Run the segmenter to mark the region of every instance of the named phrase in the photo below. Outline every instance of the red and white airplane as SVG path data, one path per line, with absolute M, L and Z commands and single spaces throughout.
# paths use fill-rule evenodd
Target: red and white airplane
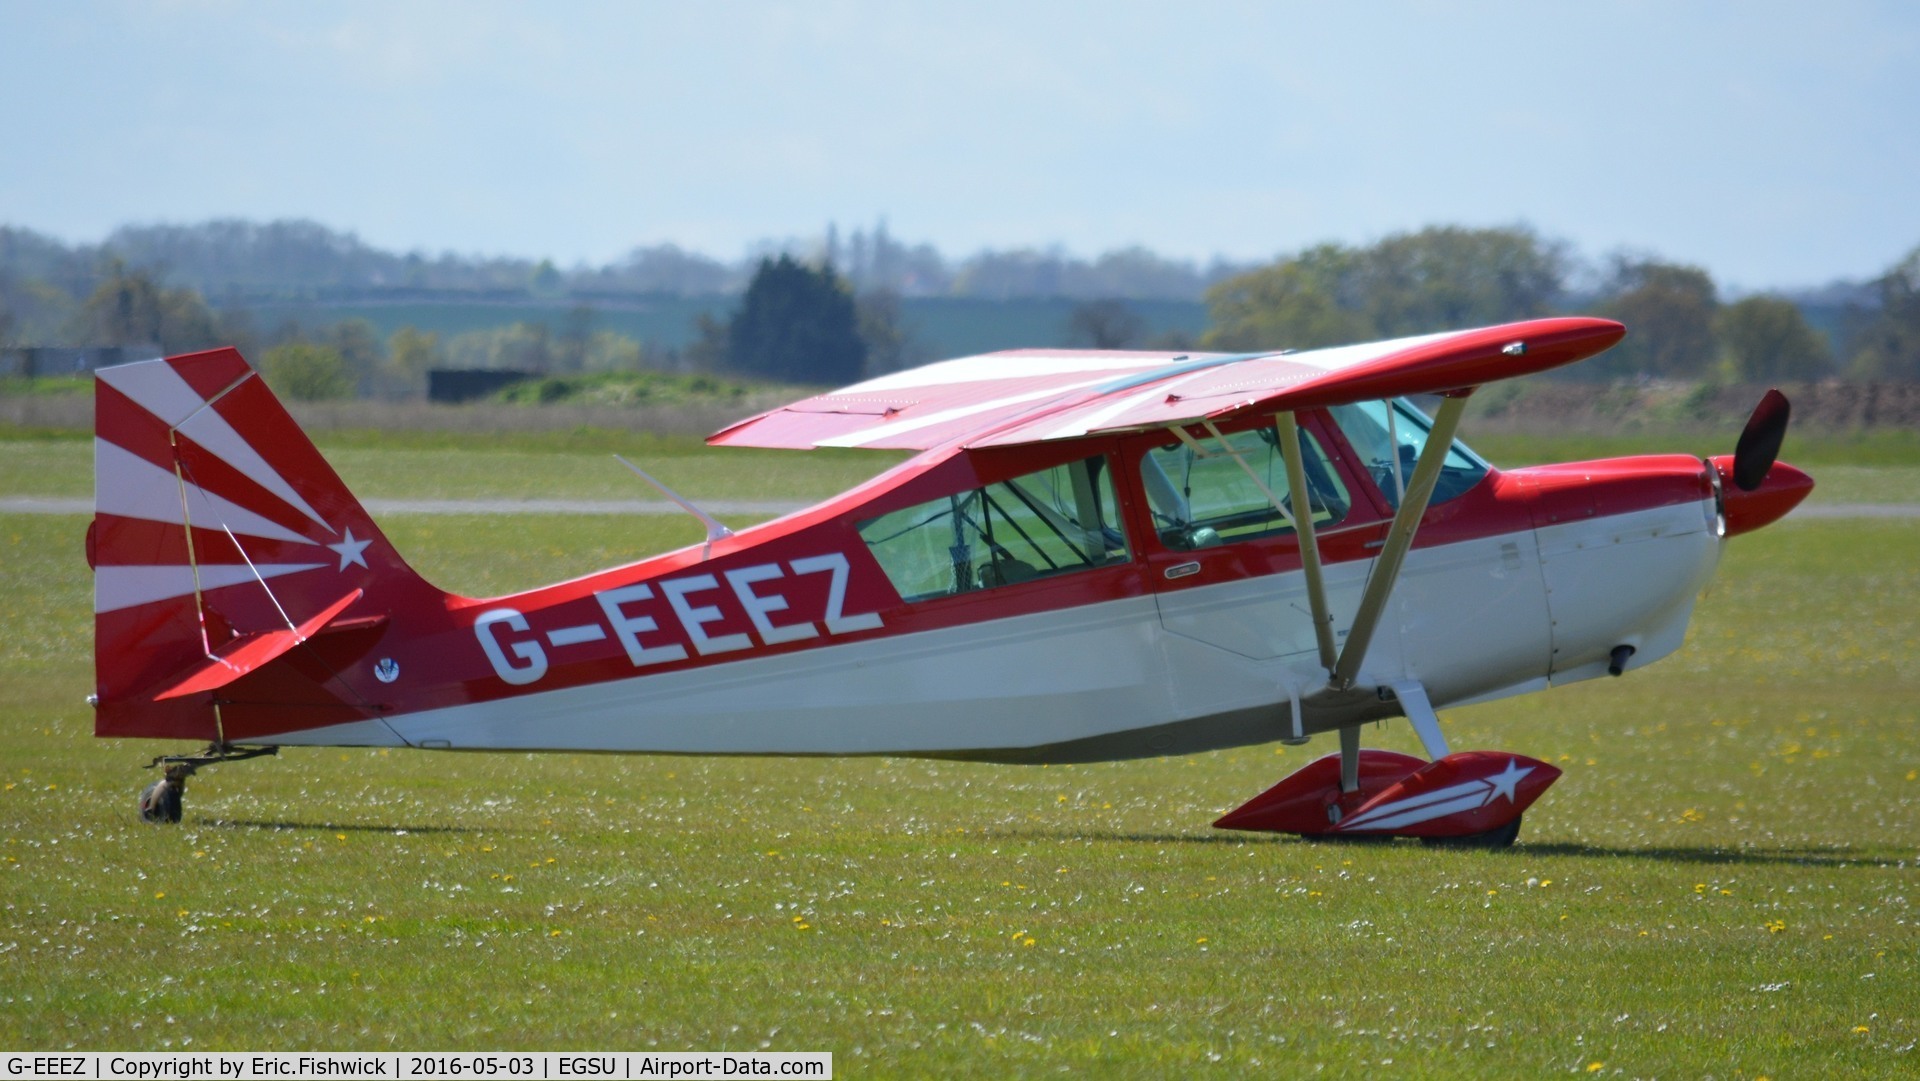
M 1774 460 L 1788 419 L 1785 398 L 1769 393 L 1732 456 L 1648 456 L 1499 472 L 1453 439 L 1467 397 L 1478 385 L 1570 364 L 1613 345 L 1625 328 L 1592 318 L 1555 318 L 1314 351 L 1228 355 L 1032 350 L 969 357 L 893 374 L 767 412 L 711 436 L 717 446 L 907 448 L 917 456 L 824 503 L 733 534 L 709 518 L 706 543 L 524 593 L 478 600 L 446 593 L 415 574 L 237 351 L 221 350 L 103 369 L 97 376 L 96 509 L 87 548 L 95 572 L 97 735 L 205 741 L 205 752 L 156 759 L 167 775 L 141 795 L 147 818 L 177 822 L 185 778 L 196 768 L 294 745 L 757 755 L 900 755 L 1046 764 L 1170 755 L 1338 732 L 1340 747 L 1214 823 L 1225 828 L 1511 844 L 1523 812 L 1560 771 L 1517 753 L 1449 750 L 1434 710 L 1636 669 L 1674 652 L 1726 539 L 1779 519 L 1810 491 L 1810 477 Z M 1432 760 L 1359 747 L 1363 723 L 1406 716 Z M 1431 420 L 1400 397 L 1442 395 Z

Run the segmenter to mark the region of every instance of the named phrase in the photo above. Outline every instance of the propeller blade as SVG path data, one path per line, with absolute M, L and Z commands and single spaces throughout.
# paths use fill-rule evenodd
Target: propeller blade
M 1778 455 L 1789 422 L 1790 402 L 1778 389 L 1770 389 L 1752 413 L 1736 444 L 1732 473 L 1735 486 L 1743 491 L 1754 491 L 1764 482 Z

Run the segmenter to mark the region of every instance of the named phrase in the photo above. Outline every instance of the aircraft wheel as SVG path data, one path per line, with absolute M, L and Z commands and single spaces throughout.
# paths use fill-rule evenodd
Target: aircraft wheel
M 1505 849 L 1513 845 L 1519 833 L 1523 816 L 1517 816 L 1505 825 L 1481 833 L 1448 837 L 1422 837 L 1422 843 L 1433 847 L 1469 849 Z
M 183 785 L 170 779 L 162 779 L 151 784 L 141 792 L 139 799 L 139 812 L 143 821 L 158 824 L 178 824 L 182 819 Z

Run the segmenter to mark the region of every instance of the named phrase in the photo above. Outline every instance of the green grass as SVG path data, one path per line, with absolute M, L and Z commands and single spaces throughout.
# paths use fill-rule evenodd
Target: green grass
M 372 498 L 485 498 L 651 499 L 654 493 L 612 459 L 617 452 L 689 497 L 803 501 L 824 498 L 884 470 L 906 456 L 895 452 L 820 450 L 805 452 L 707 448 L 698 438 L 596 428 L 505 433 L 353 429 L 316 433 L 316 442 L 357 494 Z M 1920 503 L 1920 433 L 1881 431 L 1867 434 L 1791 437 L 1782 458 L 1809 469 L 1817 479 L 1814 503 Z M 82 432 L 0 427 L 0 496 L 86 496 L 92 492 L 92 445 Z M 1500 466 L 1511 466 L 1647 453 L 1720 453 L 1728 450 L 1696 435 L 1605 437 L 1574 434 L 1551 438 L 1500 434 L 1469 440 L 1476 450 Z
M 1058 1070 L 1155 1078 L 1217 1066 L 1234 1074 L 1543 1075 L 1716 1077 L 1889 1076 L 1913 1071 L 1920 1021 L 1913 870 L 1920 859 L 1920 620 L 1920 525 L 1791 521 L 1734 543 L 1681 654 L 1640 673 L 1446 714 L 1455 747 L 1506 747 L 1561 763 L 1568 775 L 1530 812 L 1520 847 L 1505 853 L 1443 852 L 1405 843 L 1332 845 L 1211 831 L 1211 819 L 1332 746 L 1330 741 L 1101 766 L 1037 768 L 906 761 L 471 755 L 297 749 L 195 778 L 182 827 L 143 827 L 131 807 L 147 756 L 178 746 L 90 738 L 88 577 L 78 517 L 0 516 L 0 585 L 10 603 L 0 667 L 0 1046 L 17 1049 L 698 1048 L 832 1050 L 843 1076 L 1023 1076 Z M 397 518 L 386 526 L 429 577 L 484 593 L 578 572 L 683 540 L 666 518 Z M 368 450 L 348 471 L 385 485 L 424 467 L 412 451 Z M 1415 749 L 1404 724 L 1369 729 L 1369 744 Z M 564 451 L 528 472 L 557 476 L 582 465 Z
M 537 405 L 557 403 L 618 406 L 641 405 L 675 405 L 689 403 L 725 404 L 742 402 L 750 391 L 746 385 L 706 375 L 624 371 L 587 373 L 530 378 L 501 389 L 492 396 L 495 401 L 514 404 Z
M 589 430 L 484 437 L 451 433 L 330 433 L 319 438 L 320 448 L 351 489 L 362 498 L 553 498 L 607 500 L 658 500 L 658 494 L 613 458 L 619 453 L 688 498 L 797 501 L 821 500 L 880 473 L 906 457 L 894 452 L 823 450 L 803 452 L 705 447 L 698 439 L 653 437 L 645 434 Z M 93 490 L 91 442 L 65 439 L 0 440 L 0 496 L 87 497 Z
M 83 394 L 90 394 L 93 389 L 93 378 L 91 373 L 76 375 L 34 376 L 0 376 L 0 397 L 27 396 L 57 396 Z

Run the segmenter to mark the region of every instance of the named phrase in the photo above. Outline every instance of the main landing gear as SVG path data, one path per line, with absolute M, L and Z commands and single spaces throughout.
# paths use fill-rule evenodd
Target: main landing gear
M 1522 812 L 1561 774 L 1555 766 L 1521 755 L 1486 751 L 1456 752 L 1431 762 L 1390 751 L 1369 748 L 1358 753 L 1353 786 L 1343 785 L 1341 754 L 1335 753 L 1316 760 L 1214 823 L 1217 828 L 1293 833 L 1314 838 L 1417 837 L 1427 844 L 1450 848 L 1493 849 L 1510 847 L 1519 833 Z
M 158 756 L 144 768 L 164 767 L 162 778 L 143 789 L 139 796 L 138 807 L 142 820 L 153 824 L 178 824 L 182 819 L 185 782 L 201 767 L 277 754 L 279 747 L 238 747 L 228 744 L 216 743 L 209 746 L 197 755 Z
M 1423 686 L 1411 680 L 1381 688 L 1381 697 L 1396 697 L 1432 760 L 1380 749 L 1361 749 L 1359 725 L 1340 727 L 1341 751 L 1319 758 L 1215 822 L 1216 828 L 1293 833 L 1314 839 L 1413 837 L 1438 848 L 1499 849 L 1510 847 L 1518 836 L 1523 812 L 1562 774 L 1556 766 L 1522 755 L 1487 751 L 1450 752 Z

